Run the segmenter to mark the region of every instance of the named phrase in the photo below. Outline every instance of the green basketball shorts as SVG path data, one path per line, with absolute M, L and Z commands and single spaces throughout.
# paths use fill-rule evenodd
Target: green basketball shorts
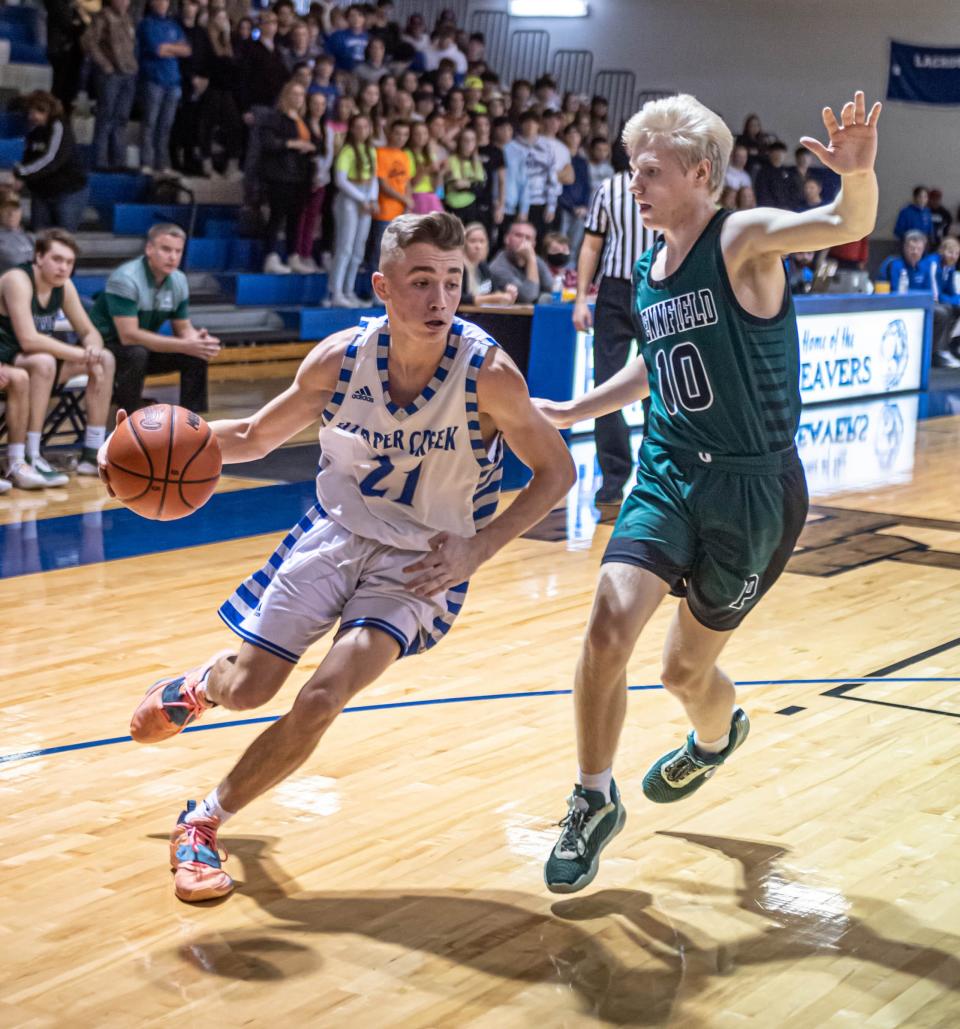
M 640 449 L 636 486 L 625 500 L 602 561 L 632 564 L 650 571 L 669 584 L 673 595 L 686 597 L 692 614 L 706 627 L 720 632 L 736 628 L 783 572 L 804 525 L 809 503 L 804 471 L 795 448 L 765 456 L 740 458 L 671 450 L 645 439 Z

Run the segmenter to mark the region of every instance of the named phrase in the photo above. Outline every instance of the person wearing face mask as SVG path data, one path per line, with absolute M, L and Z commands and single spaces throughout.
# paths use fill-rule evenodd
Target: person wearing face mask
M 555 300 L 560 300 L 565 290 L 576 290 L 577 272 L 573 262 L 570 239 L 566 235 L 552 231 L 544 237 L 542 249 L 544 258 L 553 278 L 553 296 Z

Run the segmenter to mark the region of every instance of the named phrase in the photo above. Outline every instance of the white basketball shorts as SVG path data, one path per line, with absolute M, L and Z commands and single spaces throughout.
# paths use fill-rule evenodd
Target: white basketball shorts
M 402 570 L 421 558 L 424 552 L 401 550 L 355 535 L 327 517 L 320 506 L 315 504 L 287 535 L 263 567 L 246 579 L 219 609 L 220 616 L 239 637 L 295 664 L 311 644 L 324 637 L 339 620 L 341 631 L 358 625 L 376 628 L 395 638 L 403 656 L 419 653 L 435 645 L 449 630 L 466 597 L 467 583 L 428 598 L 415 595 L 406 587 L 413 575 Z

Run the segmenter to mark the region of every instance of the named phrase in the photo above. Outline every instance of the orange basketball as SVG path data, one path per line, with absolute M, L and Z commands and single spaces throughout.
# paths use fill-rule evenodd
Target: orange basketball
M 206 421 L 195 413 L 175 405 L 156 405 L 136 411 L 117 427 L 107 446 L 107 470 L 111 487 L 117 498 L 127 507 L 146 518 L 157 520 L 172 520 L 184 517 L 203 505 L 213 493 L 220 476 L 222 462 L 219 442 Z

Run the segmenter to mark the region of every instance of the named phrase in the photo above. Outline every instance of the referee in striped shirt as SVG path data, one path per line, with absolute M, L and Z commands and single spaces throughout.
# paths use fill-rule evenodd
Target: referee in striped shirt
M 635 261 L 654 243 L 655 232 L 644 227 L 635 201 L 629 190 L 631 173 L 623 170 L 602 182 L 594 194 L 585 226 L 585 234 L 578 258 L 578 284 L 573 319 L 577 331 L 588 331 L 593 322 L 594 384 L 601 385 L 625 366 L 635 334 L 631 313 L 631 277 Z M 621 411 L 596 419 L 595 440 L 603 482 L 593 501 L 600 511 L 602 522 L 616 519 L 633 462 L 627 425 Z M 599 267 L 603 268 L 593 318 L 586 300 L 586 296 Z

